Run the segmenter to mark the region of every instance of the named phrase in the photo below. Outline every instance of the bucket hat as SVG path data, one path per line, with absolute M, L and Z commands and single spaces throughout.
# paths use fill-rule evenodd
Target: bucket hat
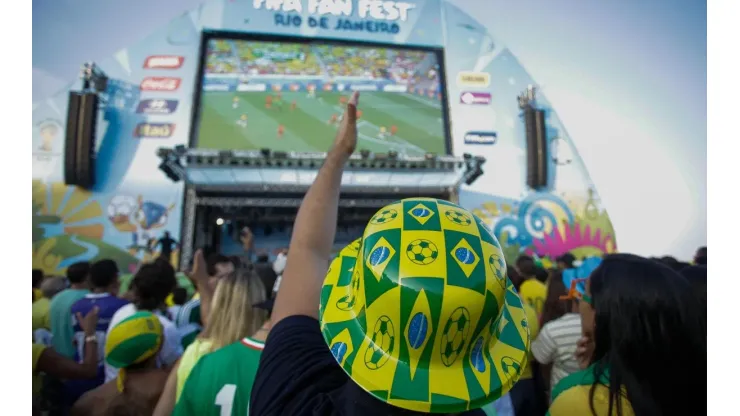
M 458 205 L 442 200 L 423 198 L 399 200 L 381 209 L 370 219 L 361 238 L 346 246 L 332 262 L 322 288 L 319 314 L 322 333 L 335 359 L 356 384 L 376 398 L 400 408 L 430 413 L 452 413 L 478 408 L 504 395 L 518 379 L 527 359 L 530 346 L 529 330 L 521 299 L 506 275 L 506 266 L 499 242 L 481 220 Z

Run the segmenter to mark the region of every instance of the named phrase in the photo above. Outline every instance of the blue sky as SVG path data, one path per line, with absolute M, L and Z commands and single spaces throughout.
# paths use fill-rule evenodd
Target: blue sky
M 597 187 L 616 229 L 620 249 L 647 255 L 672 254 L 688 259 L 696 246 L 706 243 L 706 2 L 685 0 L 617 1 L 555 0 L 454 0 L 455 4 L 472 14 L 514 53 L 526 69 L 541 86 L 567 128 Z M 51 91 L 61 88 L 74 78 L 82 61 L 106 59 L 122 47 L 132 45 L 183 12 L 198 6 L 202 0 L 143 1 L 33 0 L 33 100 L 43 99 Z

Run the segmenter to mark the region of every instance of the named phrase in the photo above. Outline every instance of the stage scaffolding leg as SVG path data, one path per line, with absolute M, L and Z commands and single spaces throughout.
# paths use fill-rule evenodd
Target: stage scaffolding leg
M 180 269 L 189 268 L 193 256 L 195 221 L 197 198 L 195 189 L 191 186 L 187 186 L 185 200 L 182 233 L 180 240 L 181 245 L 180 262 Z

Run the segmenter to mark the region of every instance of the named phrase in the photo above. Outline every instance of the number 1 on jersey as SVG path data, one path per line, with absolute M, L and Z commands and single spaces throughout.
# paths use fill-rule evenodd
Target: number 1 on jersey
M 215 404 L 220 407 L 220 416 L 232 416 L 233 404 L 236 392 L 237 386 L 234 384 L 225 384 L 220 390 L 216 396 Z

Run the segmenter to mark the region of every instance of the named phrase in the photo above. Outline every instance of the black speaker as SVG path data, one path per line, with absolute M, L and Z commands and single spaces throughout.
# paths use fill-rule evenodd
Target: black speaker
M 87 93 L 71 92 L 68 107 L 67 124 L 65 146 L 65 182 L 70 185 L 75 185 L 87 189 L 93 188 L 95 181 L 95 143 L 98 107 L 98 96 L 93 93 Z
M 78 117 L 80 105 L 80 93 L 74 91 L 69 94 L 67 118 L 66 122 L 65 145 L 64 168 L 64 176 L 66 184 L 77 184 L 77 174 L 76 170 L 77 162 L 77 136 Z
M 545 117 L 545 112 L 542 110 L 529 107 L 524 109 L 524 117 L 526 137 L 527 161 L 527 185 L 532 188 L 539 189 L 546 187 L 548 183 L 548 164 L 547 137 Z

